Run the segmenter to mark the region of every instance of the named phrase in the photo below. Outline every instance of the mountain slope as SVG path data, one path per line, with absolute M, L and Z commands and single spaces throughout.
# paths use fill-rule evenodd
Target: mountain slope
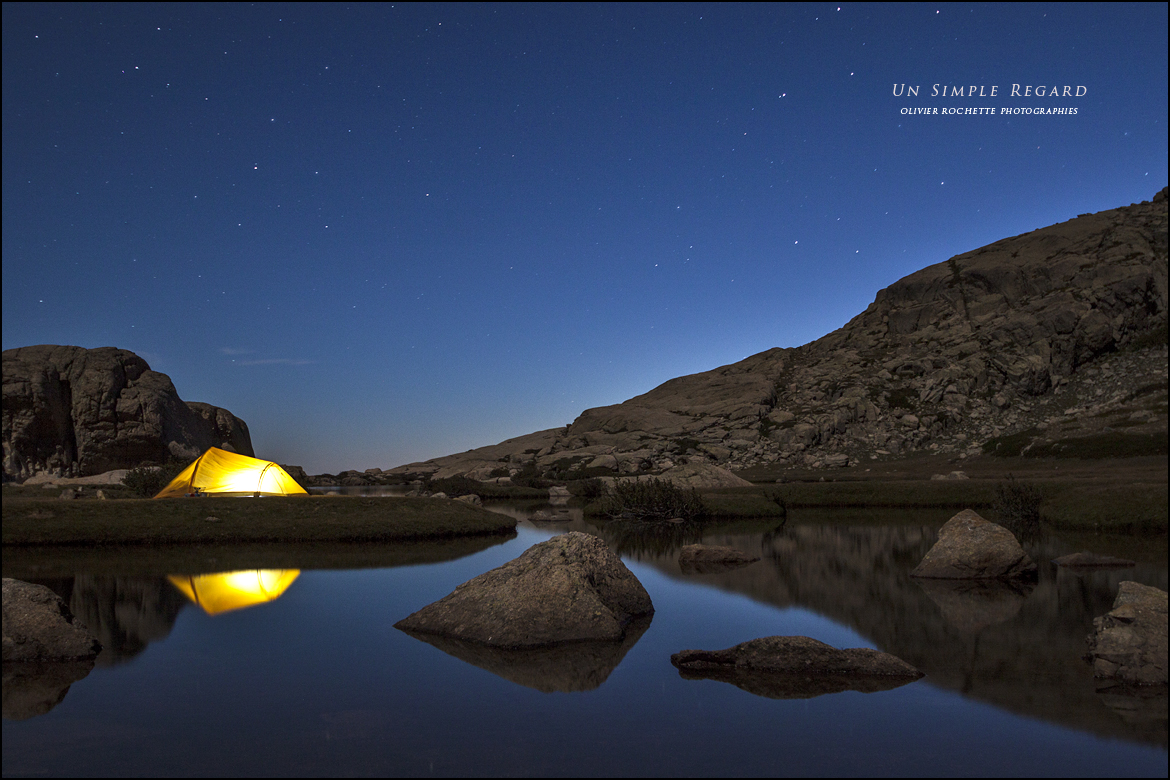
M 814 468 L 839 466 L 926 448 L 944 452 L 975 453 L 993 438 L 1025 430 L 1040 444 L 1050 424 L 1092 433 L 1092 420 L 1124 414 L 1128 427 L 1166 431 L 1167 190 L 1163 189 L 1151 201 L 1087 215 L 985 246 L 923 269 L 878 292 L 874 302 L 844 327 L 799 348 L 773 349 L 713 370 L 674 379 L 621 404 L 585 410 L 569 427 L 533 433 L 492 446 L 394 469 L 393 474 L 440 477 L 463 474 L 479 479 L 499 478 L 525 469 L 558 473 L 657 473 L 685 459 L 736 468 L 768 463 Z M 1132 352 L 1148 342 L 1153 351 Z

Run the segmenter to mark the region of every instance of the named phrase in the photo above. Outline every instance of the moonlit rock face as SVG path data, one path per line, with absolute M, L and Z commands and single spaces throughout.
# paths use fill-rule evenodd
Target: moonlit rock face
M 940 530 L 938 540 L 910 575 L 914 577 L 945 579 L 964 579 L 1009 578 L 1032 575 L 1036 572 L 1036 565 L 1022 548 L 1012 533 L 1003 527 L 985 520 L 971 509 L 955 514 Z
M 226 410 L 208 404 L 182 401 L 168 375 L 152 371 L 146 361 L 129 351 L 110 347 L 92 349 L 70 346 L 42 345 L 3 351 L 4 472 L 9 478 L 22 479 L 41 473 L 68 476 L 89 476 L 140 465 L 143 461 L 164 462 L 173 457 L 193 459 L 213 445 L 251 456 L 253 452 L 247 425 Z

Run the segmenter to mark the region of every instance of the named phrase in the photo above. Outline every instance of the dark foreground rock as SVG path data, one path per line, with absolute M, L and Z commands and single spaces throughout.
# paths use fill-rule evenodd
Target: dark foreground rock
M 806 698 L 848 690 L 872 692 L 894 688 L 923 677 L 917 669 L 892 655 L 866 648 L 838 649 L 816 640 L 800 636 L 774 636 L 749 641 L 721 651 L 687 650 L 671 655 L 671 661 L 686 679 L 715 679 L 733 684 L 749 692 L 771 698 Z
M 505 648 L 488 646 L 475 642 L 441 636 L 406 632 L 456 658 L 490 672 L 511 682 L 544 692 L 578 692 L 596 689 L 605 681 L 650 625 L 652 616 L 645 616 L 632 620 L 626 627 L 625 638 L 619 641 L 601 641 L 575 642 L 535 648 Z
M 962 579 L 1007 578 L 1036 575 L 1037 567 L 1010 531 L 986 520 L 968 508 L 956 514 L 940 529 L 938 541 L 911 573 L 912 577 L 947 579 Z
M 86 676 L 92 669 L 102 646 L 72 614 L 62 599 L 49 588 L 5 577 L 2 583 L 3 611 L 3 678 L 2 701 L 3 719 L 21 720 L 46 713 L 62 701 L 72 683 Z
M 86 660 L 35 662 L 3 662 L 2 699 L 2 714 L 4 720 L 23 720 L 47 713 L 63 700 L 72 684 L 88 675 L 94 666 L 94 660 Z
M 3 611 L 3 662 L 38 662 L 86 659 L 92 661 L 101 650 L 101 644 L 84 625 L 77 621 L 63 600 L 49 588 L 4 577 L 2 585 Z
M 3 351 L 3 471 L 6 478 L 23 480 L 38 474 L 72 477 L 96 475 L 113 470 L 135 468 L 145 461 L 164 462 L 171 457 L 192 460 L 213 445 L 249 456 L 254 455 L 247 426 L 228 411 L 205 403 L 182 401 L 168 375 L 152 371 L 146 361 L 130 351 L 108 347 L 89 349 L 73 346 L 41 345 Z
M 1051 563 L 1068 568 L 1126 568 L 1136 566 L 1136 561 L 1105 555 L 1100 555 L 1083 551 L 1053 559 Z
M 1095 633 L 1089 636 L 1089 657 L 1093 664 L 1095 677 L 1115 679 L 1129 684 L 1146 685 L 1167 683 L 1167 592 L 1131 581 L 1121 582 L 1112 611 L 1093 620 Z
M 680 551 L 678 562 L 683 573 L 711 573 L 745 566 L 760 560 L 759 556 L 752 556 L 736 548 L 724 546 L 692 544 L 683 547 Z
M 589 534 L 571 532 L 536 545 L 511 562 L 460 585 L 451 594 L 396 623 L 395 627 L 407 632 L 451 637 L 496 647 L 529 648 L 578 641 L 620 641 L 625 637 L 628 624 L 636 617 L 653 615 L 653 604 L 642 585 L 602 540 Z

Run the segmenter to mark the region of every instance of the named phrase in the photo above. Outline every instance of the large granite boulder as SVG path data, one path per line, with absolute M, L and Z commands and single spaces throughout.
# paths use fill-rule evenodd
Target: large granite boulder
M 847 690 L 870 692 L 894 688 L 922 677 L 923 673 L 895 656 L 868 648 L 838 649 L 813 639 L 801 636 L 773 636 L 753 640 L 719 651 L 687 650 L 671 655 L 671 662 L 687 679 L 714 679 L 728 682 L 752 693 L 773 698 L 805 698 Z
M 940 530 L 938 540 L 911 573 L 913 577 L 945 579 L 964 579 L 1007 578 L 1035 575 L 1037 567 L 1009 530 L 986 520 L 970 509 L 955 514 Z
M 1131 581 L 1120 582 L 1118 594 L 1111 611 L 1093 621 L 1095 633 L 1089 636 L 1089 656 L 1093 663 L 1095 677 L 1112 678 L 1127 683 L 1143 685 L 1167 683 L 1167 592 Z
M 707 463 L 696 462 L 675 466 L 661 473 L 658 478 L 672 482 L 678 487 L 695 488 L 704 490 L 731 487 L 751 487 L 752 483 L 737 476 L 726 469 Z
M 133 468 L 145 461 L 163 462 L 170 458 L 193 459 L 212 446 L 254 456 L 247 425 L 226 410 L 199 402 L 182 402 L 168 376 L 151 370 L 146 361 L 131 352 L 111 347 L 92 349 L 70 346 L 40 345 L 3 351 L 3 471 L 6 479 L 22 480 L 40 473 L 71 477 L 96 475 L 116 469 Z
M 571 532 L 535 545 L 511 562 L 459 585 L 451 594 L 396 623 L 395 627 L 411 633 L 440 635 L 497 647 L 530 648 L 583 640 L 622 641 L 632 619 L 653 614 L 653 604 L 643 586 L 599 537 L 579 532 Z
M 77 621 L 63 600 L 49 588 L 9 578 L 2 578 L 3 620 L 2 662 L 42 662 L 87 659 L 92 661 L 101 650 L 101 644 L 84 625 Z

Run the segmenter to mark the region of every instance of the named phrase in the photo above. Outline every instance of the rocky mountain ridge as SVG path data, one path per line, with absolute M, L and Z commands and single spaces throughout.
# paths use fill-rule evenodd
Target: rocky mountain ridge
M 3 351 L 3 479 L 23 480 L 38 474 L 72 477 L 90 476 L 117 469 L 135 468 L 145 461 L 164 462 L 170 457 L 192 460 L 212 445 L 253 456 L 248 425 L 225 409 L 199 402 L 182 402 L 169 376 L 151 370 L 146 361 L 132 352 L 111 347 L 88 349 L 74 346 L 40 345 Z
M 1167 189 L 1149 201 L 1078 217 L 964 253 L 911 274 L 877 293 L 874 303 L 840 329 L 799 348 L 774 348 L 715 370 L 673 379 L 624 403 L 586 410 L 571 424 L 455 455 L 402 466 L 382 474 L 392 478 L 465 476 L 502 482 L 523 472 L 562 476 L 661 473 L 683 462 L 705 462 L 735 470 L 765 464 L 806 468 L 840 467 L 925 449 L 966 457 L 1020 434 L 1028 446 L 1058 446 L 1063 439 L 1115 430 L 1166 435 Z

